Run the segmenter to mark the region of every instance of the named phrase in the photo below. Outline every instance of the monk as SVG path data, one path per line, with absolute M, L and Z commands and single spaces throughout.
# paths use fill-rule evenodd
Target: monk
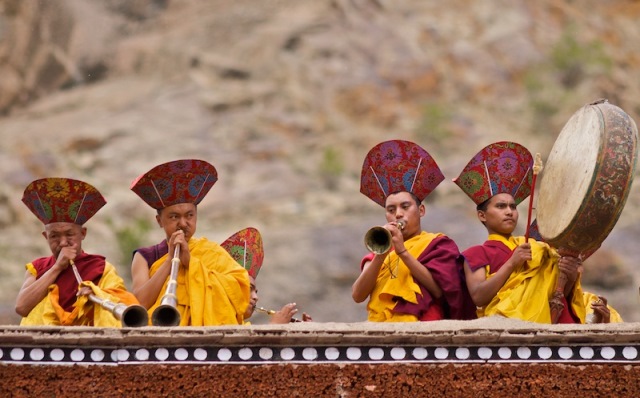
M 361 192 L 385 209 L 386 223 L 383 227 L 391 236 L 389 247 L 378 252 L 374 251 L 363 258 L 360 265 L 361 273 L 352 286 L 352 297 L 358 304 L 369 298 L 367 306 L 368 320 L 374 322 L 409 322 L 448 319 L 475 319 L 475 309 L 468 293 L 464 279 L 462 257 L 455 242 L 444 234 L 427 232 L 422 229 L 421 220 L 426 214 L 425 206 L 422 202 L 444 178 L 433 158 L 422 148 L 413 142 L 398 140 L 381 142 L 369 151 L 363 165 L 361 179 Z
M 47 240 L 52 255 L 39 258 L 27 264 L 25 278 L 16 300 L 16 312 L 23 317 L 20 324 L 26 326 L 45 325 L 119 327 L 123 324 L 109 311 L 89 301 L 88 295 L 92 294 L 101 299 L 128 305 L 139 304 L 135 296 L 127 291 L 122 279 L 117 273 L 115 267 L 102 256 L 83 252 L 82 243 L 87 234 L 87 229 L 84 225 L 106 202 L 102 195 L 90 184 L 77 180 L 66 178 L 45 178 L 34 181 L 25 189 L 22 201 L 44 225 L 43 237 Z M 80 284 L 73 272 L 75 266 L 82 281 Z
M 558 274 L 563 272 L 568 279 L 562 298 L 564 306 L 556 323 L 585 323 L 585 309 L 578 269 L 581 263 L 580 259 L 568 256 L 560 258 L 556 250 L 545 243 L 531 238 L 527 241 L 521 236 L 513 236 L 519 217 L 517 206 L 521 201 L 530 195 L 531 189 L 533 158 L 527 149 L 518 144 L 504 141 L 489 145 L 474 156 L 454 182 L 476 203 L 477 216 L 488 231 L 488 241 L 464 250 L 466 282 L 473 301 L 478 308 L 478 317 L 495 315 L 541 323 L 552 323 L 549 301 L 553 295 Z
M 252 316 L 256 308 L 259 299 L 256 279 L 263 263 L 264 253 L 261 234 L 257 229 L 250 227 L 236 232 L 221 244 L 237 262 L 247 270 L 250 282 L 250 302 L 244 315 L 245 325 L 251 325 L 247 320 Z M 269 310 L 270 324 L 286 324 L 292 322 L 296 322 L 294 316 L 298 311 L 296 303 L 287 303 L 278 311 Z M 302 321 L 312 321 L 312 317 L 305 313 L 302 313 Z
M 202 237 L 195 237 L 198 218 L 198 205 L 217 180 L 217 170 L 204 160 L 184 159 L 162 164 L 141 175 L 132 182 L 131 189 L 150 206 L 156 210 L 156 220 L 159 227 L 163 229 L 165 237 L 159 244 L 135 250 L 131 266 L 132 272 L 133 292 L 144 307 L 148 308 L 151 321 L 153 322 L 153 312 L 160 305 L 170 279 L 171 264 L 176 248 L 179 248 L 179 263 L 176 292 L 177 304 L 176 308 L 180 316 L 179 326 L 204 326 L 242 324 L 249 301 L 250 289 L 248 274 L 219 244 Z

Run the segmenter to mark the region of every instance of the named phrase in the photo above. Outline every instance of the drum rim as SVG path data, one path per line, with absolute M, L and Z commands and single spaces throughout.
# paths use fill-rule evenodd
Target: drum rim
M 631 161 L 626 164 L 627 168 L 617 174 L 619 178 L 626 171 L 626 179 L 621 178 L 617 181 L 623 187 L 616 206 L 605 216 L 595 217 L 597 221 L 595 224 L 600 226 L 600 236 L 596 239 L 591 239 L 585 245 L 584 231 L 589 227 L 585 220 L 585 214 L 597 206 L 591 199 L 583 201 L 572 218 L 567 228 L 556 236 L 549 239 L 543 237 L 550 245 L 555 246 L 566 252 L 581 253 L 591 253 L 599 248 L 602 243 L 608 236 L 619 219 L 630 193 L 638 160 L 638 149 L 637 145 L 638 135 L 637 127 L 632 118 L 621 109 L 614 105 L 607 103 L 588 105 L 594 107 L 600 116 L 600 120 L 605 136 L 603 145 L 598 152 L 598 164 L 595 168 L 587 193 L 591 197 L 611 181 L 607 178 L 613 174 L 602 173 L 607 170 L 618 169 L 612 166 L 619 164 L 616 160 L 605 156 L 614 147 L 619 148 L 624 145 L 630 149 Z M 579 229 L 583 233 L 576 233 Z
M 578 206 L 568 209 L 574 211 L 573 216 L 569 219 L 562 218 L 563 225 L 557 226 L 553 226 L 553 234 L 547 235 L 545 229 L 545 220 L 548 219 L 557 221 L 558 217 L 557 211 L 550 214 L 548 218 L 544 217 L 548 214 L 545 209 L 545 201 L 546 197 L 544 194 L 550 171 L 554 167 L 549 167 L 555 159 L 557 153 L 556 146 L 561 146 L 566 145 L 566 134 L 574 133 L 576 130 L 568 132 L 568 127 L 573 124 L 578 123 L 578 119 L 585 118 L 590 118 L 594 120 L 598 131 L 593 136 L 597 138 L 598 150 L 593 157 L 594 164 L 592 169 L 586 170 L 591 172 L 590 179 L 584 184 L 586 188 L 581 192 L 577 192 L 584 198 L 589 193 L 593 191 L 602 161 L 603 156 L 604 136 L 603 114 L 589 105 L 585 105 L 575 112 L 565 124 L 555 141 L 547 159 L 548 164 L 545 175 L 544 170 L 540 186 L 540 192 L 537 205 L 539 208 L 537 217 L 539 233 L 546 242 L 555 242 L 562 241 L 572 230 L 571 226 L 575 224 L 581 215 L 585 210 L 585 203 L 584 199 Z M 548 189 L 557 190 L 557 186 L 552 186 Z M 572 127 L 585 128 L 581 124 Z

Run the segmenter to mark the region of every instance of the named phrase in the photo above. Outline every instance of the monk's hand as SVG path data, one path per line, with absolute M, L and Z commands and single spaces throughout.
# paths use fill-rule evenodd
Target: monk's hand
M 558 264 L 559 271 L 566 275 L 567 281 L 567 286 L 573 286 L 578 278 L 579 273 L 579 269 L 582 263 L 580 259 L 576 257 L 564 256 L 559 259 Z
M 62 247 L 57 257 L 55 266 L 57 266 L 59 270 L 64 270 L 70 265 L 70 261 L 76 260 L 77 252 L 77 245 L 74 245 Z
M 593 309 L 596 316 L 596 323 L 610 323 L 610 311 L 607 305 L 607 299 L 602 296 L 598 296 L 598 300 L 591 303 L 591 308 Z
M 521 267 L 524 263 L 532 259 L 531 249 L 531 245 L 528 243 L 523 243 L 514 249 L 510 259 L 512 263 L 514 269 Z
M 397 253 L 404 251 L 404 238 L 402 232 L 402 230 L 397 222 L 390 222 L 383 226 L 383 228 L 387 229 L 391 235 L 391 246 L 395 249 Z
M 270 324 L 286 324 L 290 322 L 292 318 L 298 311 L 296 307 L 296 303 L 290 303 L 285 305 L 278 311 L 271 316 Z
M 175 251 L 175 247 L 178 246 L 180 247 L 180 251 L 179 256 L 181 265 L 188 268 L 190 261 L 190 254 L 187 240 L 184 231 L 179 229 L 171 235 L 169 247 L 169 253 L 172 258 Z
M 81 286 L 78 291 L 76 295 L 79 296 L 87 296 L 93 293 L 92 289 L 90 287 L 86 286 Z
M 311 322 L 313 321 L 312 317 L 308 314 L 303 312 L 302 317 L 302 321 L 305 322 Z

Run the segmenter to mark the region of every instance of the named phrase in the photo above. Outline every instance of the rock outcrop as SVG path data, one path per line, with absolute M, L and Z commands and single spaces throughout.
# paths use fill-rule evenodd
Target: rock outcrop
M 86 179 L 101 190 L 109 203 L 90 223 L 85 249 L 106 255 L 128 279 L 131 249 L 162 240 L 161 230 L 154 228 L 153 214 L 127 187 L 137 175 L 162 162 L 183 157 L 206 158 L 217 167 L 221 178 L 200 207 L 199 233 L 220 241 L 247 225 L 261 229 L 265 243 L 265 266 L 259 277 L 261 304 L 275 308 L 292 301 L 321 321 L 356 321 L 365 319 L 364 306 L 351 303 L 350 289 L 365 250 L 361 240 L 366 229 L 383 221 L 383 212 L 358 192 L 360 168 L 367 150 L 381 140 L 396 138 L 414 140 L 430 150 L 447 178 L 429 203 L 424 228 L 449 233 L 463 249 L 484 239 L 485 233 L 464 195 L 450 181 L 481 146 L 504 138 L 521 142 L 533 152 L 547 153 L 561 127 L 581 105 L 604 96 L 640 121 L 640 82 L 637 78 L 640 3 L 636 1 L 552 1 L 445 2 L 362 0 L 212 0 L 61 1 L 5 0 L 0 1 L 0 102 L 2 141 L 0 148 L 0 249 L 3 255 L 0 301 L 10 313 L 24 273 L 23 263 L 48 253 L 37 222 L 20 201 L 22 190 L 34 178 L 57 175 Z M 634 240 L 640 195 L 634 186 L 619 224 L 601 250 L 617 251 L 622 261 L 621 278 L 633 281 L 610 301 L 628 320 L 640 320 L 636 302 L 639 271 L 632 267 L 640 249 Z M 521 226 L 525 225 L 526 201 L 521 208 Z

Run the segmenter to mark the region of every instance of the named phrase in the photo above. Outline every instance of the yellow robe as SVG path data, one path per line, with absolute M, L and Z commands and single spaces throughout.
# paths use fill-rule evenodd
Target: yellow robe
M 591 304 L 599 299 L 598 295 L 588 292 L 583 292 L 584 303 L 585 307 L 587 316 L 594 313 L 594 311 L 591 307 Z M 615 323 L 624 322 L 621 316 L 614 308 L 609 305 L 606 306 L 610 311 L 610 323 Z
M 393 310 L 396 304 L 395 297 L 400 297 L 407 301 L 415 304 L 417 301 L 416 295 L 421 293 L 420 287 L 413 278 L 409 269 L 393 250 L 387 257 L 379 272 L 374 290 L 372 292 L 367 306 L 368 312 L 368 320 L 375 322 L 415 322 L 419 319 L 414 315 L 410 314 L 394 313 Z M 431 242 L 434 239 L 442 235 L 422 231 L 422 233 L 406 241 L 405 246 L 410 254 L 415 258 L 418 258 Z M 392 272 L 395 278 L 390 277 Z
M 559 271 L 557 265 L 559 257 L 556 251 L 552 248 L 548 244 L 530 239 L 532 255 L 532 260 L 525 263 L 511 274 L 502 287 L 487 306 L 478 310 L 478 316 L 501 315 L 510 318 L 515 318 L 531 322 L 546 323 L 551 323 L 549 300 L 553 295 Z M 574 285 L 570 304 L 575 315 L 579 317 L 581 323 L 585 323 L 585 309 L 582 290 L 579 278 Z M 498 234 L 491 234 L 488 239 L 500 241 L 512 250 L 524 242 L 524 237 L 512 237 L 508 240 Z M 486 266 L 487 274 L 490 266 Z M 487 279 L 494 275 L 488 274 Z
M 181 316 L 180 326 L 209 326 L 235 324 L 243 324 L 243 316 L 250 300 L 250 285 L 247 271 L 241 266 L 217 243 L 209 241 L 205 238 L 193 238 L 189 240 L 190 261 L 188 269 L 182 266 L 179 267 L 176 290 L 177 304 L 177 309 Z M 168 277 L 163 286 L 161 292 L 153 306 L 148 311 L 150 320 L 155 309 L 160 303 L 170 277 Z M 167 259 L 168 253 L 157 260 L 150 268 L 150 277 L 154 274 Z
M 90 301 L 86 295 L 78 297 L 71 312 L 66 311 L 58 304 L 59 292 L 57 284 L 52 284 L 49 288 L 49 293 L 43 300 L 34 307 L 27 317 L 22 318 L 20 326 L 39 326 L 43 325 L 64 326 L 86 326 L 107 327 L 121 327 L 121 322 L 113 316 L 111 312 Z M 139 304 L 135 296 L 127 291 L 123 281 L 117 273 L 114 266 L 106 262 L 103 274 L 97 287 L 92 281 L 85 281 L 80 285 L 90 287 L 94 295 L 102 299 L 108 300 L 114 303 L 122 303 L 127 305 Z M 30 262 L 26 269 L 36 277 L 37 271 Z

